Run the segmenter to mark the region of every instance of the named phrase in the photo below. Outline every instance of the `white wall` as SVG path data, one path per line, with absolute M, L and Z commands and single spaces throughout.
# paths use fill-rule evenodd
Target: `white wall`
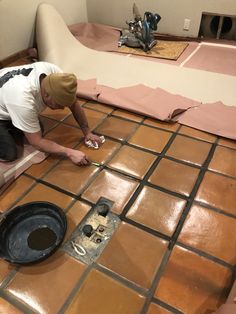
M 34 29 L 36 12 L 38 5 L 42 2 L 46 2 L 52 4 L 59 12 L 65 20 L 67 24 L 71 24 L 79 22 L 87 22 L 87 13 L 86 0 L 49 0 L 45 1 L 37 0 L 0 0 L 0 61 L 15 53 L 19 52 L 32 46 L 34 37 Z
M 198 35 L 202 12 L 207 12 L 230 15 L 236 15 L 236 0 L 87 0 L 88 18 L 89 22 L 94 22 L 108 24 L 119 27 L 123 27 L 127 26 L 124 21 L 132 19 L 132 8 L 134 1 L 139 9 L 142 16 L 145 11 L 149 11 L 160 14 L 162 18 L 158 25 L 158 32 L 165 34 L 169 34 L 178 36 L 197 37 Z M 183 31 L 183 24 L 185 18 L 191 19 L 191 23 L 189 31 Z

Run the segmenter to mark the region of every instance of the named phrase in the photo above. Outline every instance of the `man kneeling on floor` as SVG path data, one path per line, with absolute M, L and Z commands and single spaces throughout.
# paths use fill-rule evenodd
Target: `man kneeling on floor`
M 24 134 L 29 143 L 37 149 L 44 152 L 61 156 L 68 157 L 74 164 L 81 165 L 88 165 L 89 161 L 84 153 L 80 151 L 62 146 L 50 140 L 43 138 L 42 131 L 40 126 L 39 115 L 46 107 L 53 109 L 63 109 L 68 106 L 74 117 L 78 123 L 85 137 L 85 142 L 89 141 L 98 146 L 101 144 L 101 138 L 90 131 L 85 114 L 79 103 L 77 96 L 77 79 L 74 74 L 62 73 L 62 70 L 55 65 L 45 62 L 38 62 L 21 66 L 4 68 L 0 72 L 0 160 L 11 161 L 17 159 L 17 149 L 15 139 L 15 134 L 20 133 Z

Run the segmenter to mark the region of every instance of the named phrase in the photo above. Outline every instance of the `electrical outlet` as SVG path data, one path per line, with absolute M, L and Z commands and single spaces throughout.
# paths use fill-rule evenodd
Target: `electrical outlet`
M 189 30 L 190 26 L 190 24 L 191 20 L 189 19 L 184 19 L 184 24 L 183 29 L 187 31 Z

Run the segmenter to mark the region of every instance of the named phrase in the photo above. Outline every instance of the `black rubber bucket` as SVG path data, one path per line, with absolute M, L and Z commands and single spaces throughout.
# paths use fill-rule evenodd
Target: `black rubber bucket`
M 67 227 L 67 222 L 65 214 L 58 206 L 48 202 L 32 202 L 14 208 L 7 213 L 2 219 L 0 223 L 0 257 L 14 264 L 32 264 L 43 260 L 53 254 L 63 241 Z

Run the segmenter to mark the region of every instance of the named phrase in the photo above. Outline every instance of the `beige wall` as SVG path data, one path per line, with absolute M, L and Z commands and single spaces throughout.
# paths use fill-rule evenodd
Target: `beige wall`
M 132 8 L 134 0 L 50 0 L 45 1 L 37 0 L 0 0 L 0 60 L 25 49 L 32 46 L 34 37 L 34 26 L 36 10 L 39 3 L 44 2 L 52 4 L 59 12 L 68 24 L 87 21 L 108 24 L 120 27 L 126 26 L 124 21 L 132 19 Z M 197 37 L 198 35 L 202 12 L 209 12 L 236 16 L 236 0 L 135 0 L 135 3 L 138 5 L 141 15 L 146 11 L 157 12 L 163 17 L 158 26 L 158 32 L 165 34 L 181 36 Z M 183 31 L 183 24 L 185 18 L 191 19 L 191 23 L 189 31 Z
M 87 15 L 86 0 L 50 0 L 46 1 L 34 0 L 0 0 L 0 60 L 1 60 L 15 53 L 31 47 L 33 43 L 35 17 L 38 4 L 42 2 L 46 2 L 52 4 L 59 12 L 63 17 L 67 24 L 71 24 L 79 22 L 87 22 Z
M 158 23 L 158 32 L 165 34 L 169 34 L 179 36 L 197 37 L 198 35 L 202 12 L 209 12 L 222 14 L 235 15 L 236 17 L 236 0 L 87 0 L 88 18 L 89 22 L 94 22 L 108 24 L 115 26 L 122 27 L 126 26 L 125 21 L 132 19 L 132 8 L 134 1 L 137 5 L 142 16 L 145 11 L 149 11 L 158 13 L 162 16 L 162 20 Z M 183 24 L 185 18 L 191 19 L 191 23 L 189 31 L 183 31 Z

